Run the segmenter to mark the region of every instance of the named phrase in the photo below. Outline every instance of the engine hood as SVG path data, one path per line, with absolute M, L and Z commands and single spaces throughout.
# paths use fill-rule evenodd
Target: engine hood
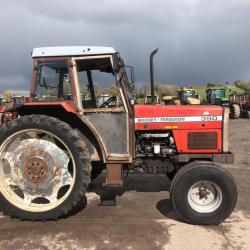
M 195 129 L 218 128 L 222 128 L 224 108 L 219 106 L 207 106 L 199 105 L 195 106 L 183 105 L 163 105 L 135 105 L 135 117 L 134 121 L 136 130 L 150 130 L 183 129 Z

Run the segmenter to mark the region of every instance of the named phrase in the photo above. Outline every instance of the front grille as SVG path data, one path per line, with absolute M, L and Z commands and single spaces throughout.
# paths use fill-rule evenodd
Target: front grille
M 217 149 L 218 145 L 218 136 L 216 132 L 191 132 L 189 133 L 188 134 L 188 149 L 193 150 L 206 150 Z

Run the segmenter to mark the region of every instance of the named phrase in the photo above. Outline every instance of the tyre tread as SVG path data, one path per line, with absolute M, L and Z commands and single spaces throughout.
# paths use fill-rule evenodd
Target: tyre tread
M 29 115 L 25 116 L 22 116 L 3 125 L 0 129 L 0 135 L 9 134 L 16 132 L 24 127 L 29 127 L 31 123 L 41 127 L 47 127 L 57 128 L 60 133 L 63 133 L 65 138 L 71 142 L 71 146 L 74 150 L 78 152 L 77 160 L 75 157 L 76 164 L 76 168 L 80 168 L 79 171 L 82 173 L 78 175 L 82 178 L 78 181 L 78 188 L 74 192 L 69 195 L 63 203 L 59 205 L 58 209 L 53 209 L 52 208 L 53 212 L 48 211 L 48 213 L 46 212 L 37 214 L 24 211 L 16 208 L 11 204 L 7 202 L 1 202 L 2 206 L 3 213 L 13 218 L 23 219 L 28 220 L 56 220 L 61 217 L 67 216 L 70 212 L 70 211 L 75 209 L 81 201 L 85 193 L 90 182 L 91 169 L 91 165 L 90 156 L 86 146 L 82 138 L 78 136 L 77 132 L 66 123 L 56 118 L 48 116 L 42 115 Z M 2 199 L 6 199 L 0 196 L 0 202 Z M 0 142 L 3 138 L 1 135 L 0 137 Z M 69 143 L 68 141 L 64 141 L 65 144 Z M 78 170 L 76 169 L 76 175 L 78 174 Z

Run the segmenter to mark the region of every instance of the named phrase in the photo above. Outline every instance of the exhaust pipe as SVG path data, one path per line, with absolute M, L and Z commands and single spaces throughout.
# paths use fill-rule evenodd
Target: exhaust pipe
M 155 104 L 154 91 L 154 70 L 153 59 L 154 55 L 158 52 L 158 48 L 157 48 L 151 52 L 150 57 L 150 72 L 151 88 L 151 101 L 152 105 Z

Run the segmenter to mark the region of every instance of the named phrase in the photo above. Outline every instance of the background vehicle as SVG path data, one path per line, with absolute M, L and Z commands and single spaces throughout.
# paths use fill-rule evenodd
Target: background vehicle
M 172 96 L 166 95 L 164 97 L 163 95 L 161 99 L 162 103 L 164 103 L 166 105 L 176 105 L 177 102 L 179 105 L 178 98 L 176 96 Z
M 0 125 L 1 125 L 6 122 L 11 120 L 14 118 L 16 118 L 17 114 L 15 113 L 10 113 L 6 112 L 5 113 L 6 109 L 13 107 L 13 106 L 21 104 L 25 102 L 26 101 L 28 101 L 28 97 L 23 96 L 19 96 L 13 95 L 14 96 L 10 96 L 7 100 L 3 98 L 0 98 Z
M 0 97 L 0 107 L 1 107 L 5 106 L 6 100 L 5 101 L 4 97 Z
M 229 104 L 229 99 L 226 95 L 226 88 L 224 87 L 210 87 L 206 89 L 206 98 L 208 103 L 214 105 L 228 106 Z
M 200 99 L 198 95 L 195 91 L 197 90 L 193 88 L 180 88 L 177 92 L 177 94 L 179 102 L 179 104 L 177 100 L 176 104 L 181 105 L 199 105 L 201 103 Z
M 145 97 L 144 104 L 152 104 L 152 96 L 151 95 L 148 95 Z M 159 98 L 157 95 L 154 95 L 154 103 L 158 103 L 159 104 L 160 103 L 160 99 Z
M 234 119 L 238 119 L 241 117 L 246 118 L 250 118 L 250 95 L 249 93 L 246 93 L 242 94 L 233 94 L 229 96 L 230 114 L 230 118 Z
M 151 104 L 143 105 L 135 105 L 131 89 L 131 85 L 126 74 L 124 62 L 120 56 L 113 48 L 97 47 L 51 47 L 33 49 L 33 71 L 30 101 L 14 107 L 6 111 L 17 113 L 19 117 L 8 122 L 0 128 L 0 161 L 3 166 L 0 170 L 0 204 L 5 214 L 22 219 L 37 220 L 56 219 L 65 216 L 78 207 L 92 178 L 96 177 L 105 167 L 106 171 L 106 186 L 115 187 L 123 185 L 123 171 L 138 168 L 147 173 L 165 173 L 172 180 L 170 196 L 175 208 L 186 222 L 196 224 L 218 224 L 228 217 L 234 209 L 237 198 L 237 189 L 233 177 L 218 163 L 233 163 L 233 156 L 228 149 L 228 109 L 216 106 L 193 106 L 155 105 L 155 98 L 151 98 Z M 97 100 L 98 94 L 95 87 L 105 86 L 116 83 L 117 93 L 116 98 L 112 97 L 99 106 Z M 153 57 L 157 50 L 153 50 L 150 57 L 151 87 L 151 96 L 154 96 Z M 118 98 L 122 100 L 121 105 L 114 104 Z M 83 92 L 91 97 L 87 99 L 82 98 Z M 71 100 L 64 98 L 71 92 Z

